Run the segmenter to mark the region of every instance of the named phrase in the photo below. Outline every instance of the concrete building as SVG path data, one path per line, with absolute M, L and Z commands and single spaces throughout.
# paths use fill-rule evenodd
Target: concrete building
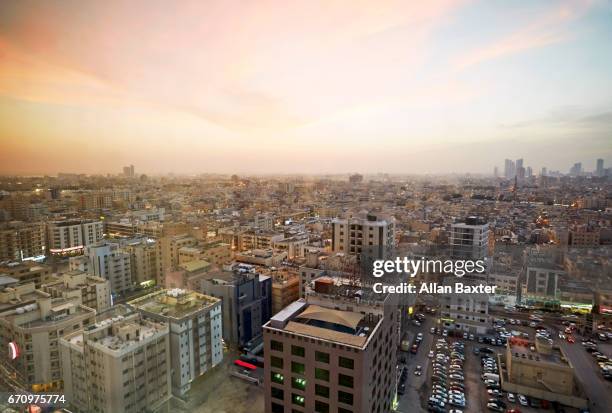
M 79 413 L 96 412 L 104 413 L 143 412 L 154 411 L 168 401 L 171 395 L 170 388 L 170 347 L 168 326 L 163 323 L 144 319 L 136 313 L 104 319 L 88 327 L 67 335 L 60 340 L 61 362 L 64 374 L 64 394 Z
M 140 240 L 129 244 L 124 247 L 124 251 L 130 254 L 131 272 L 132 282 L 139 284 L 147 284 L 153 282 L 157 283 L 159 276 L 159 250 L 155 241 L 147 238 L 144 238 Z
M 458 281 L 464 284 L 474 285 L 481 284 L 481 281 L 463 278 L 459 281 L 454 277 L 445 277 L 443 284 L 445 286 L 451 286 L 453 292 L 449 294 L 443 294 L 440 298 L 440 320 L 444 327 L 453 330 L 457 330 L 475 334 L 485 334 L 491 325 L 489 318 L 488 311 L 489 294 L 483 293 L 467 293 L 457 294 L 455 285 Z
M 41 286 L 42 291 L 49 293 L 54 298 L 78 298 L 78 303 L 93 309 L 98 313 L 102 313 L 111 307 L 111 293 L 110 284 L 108 280 L 101 277 L 93 276 L 77 270 L 78 271 L 70 271 L 59 275 L 55 275 L 49 280 Z
M 465 259 L 478 260 L 483 259 L 488 256 L 489 232 L 489 227 L 487 223 L 479 217 L 471 216 L 466 218 L 464 222 L 458 222 L 451 225 L 450 240 L 449 239 L 451 257 L 459 259 Z
M 15 371 L 26 389 L 37 392 L 58 390 L 62 389 L 62 374 L 58 341 L 62 336 L 92 324 L 95 320 L 96 311 L 79 303 L 79 298 L 54 298 L 49 294 L 34 288 L 34 283 L 6 288 L 0 292 L 0 346 L 6 350 L 12 342 L 20 354 L 14 360 L 7 351 L 0 354 L 0 363 L 5 364 Z
M 192 291 L 177 289 L 159 291 L 128 302 L 128 305 L 148 317 L 169 325 L 172 378 L 172 393 L 178 396 L 184 396 L 191 387 L 191 382 L 221 362 L 223 357 L 221 300 Z
M 507 344 L 505 357 L 499 354 L 498 358 L 506 365 L 500 371 L 501 386 L 503 390 L 553 402 L 558 402 L 564 405 L 582 409 L 589 407 L 587 401 L 575 375 L 574 368 L 567 357 L 559 347 L 554 347 L 550 340 L 538 338 L 534 343 L 512 337 Z
M 43 256 L 46 254 L 46 245 L 45 224 L 40 222 L 29 223 L 18 221 L 11 222 L 0 224 L 0 261 L 20 261 L 25 259 Z
M 132 289 L 133 285 L 132 279 L 131 258 L 130 254 L 122 251 L 118 245 L 106 242 L 86 247 L 84 251 L 84 256 L 89 260 L 86 271 L 90 274 L 109 280 L 112 292 L 122 294 Z
M 22 262 L 11 262 L 0 265 L 0 275 L 5 275 L 14 278 L 20 284 L 34 283 L 36 288 L 40 288 L 43 283 L 50 279 L 52 272 L 52 267 L 45 264 L 28 261 Z
M 332 252 L 341 252 L 353 255 L 358 255 L 367 250 L 379 249 L 382 252 L 385 248 L 390 249 L 395 248 L 395 218 L 391 217 L 375 215 L 363 210 L 355 216 L 344 219 L 337 218 L 332 220 Z
M 223 329 L 223 339 L 235 347 L 246 346 L 251 340 L 255 340 L 262 337 L 262 325 L 269 320 L 272 311 L 271 300 L 272 281 L 269 276 L 261 275 L 254 272 L 251 267 L 243 264 L 236 267 L 236 271 L 220 271 L 207 273 L 202 279 L 200 289 L 202 293 L 222 299 Z
M 296 273 L 292 273 L 288 271 L 274 271 L 269 274 L 272 278 L 272 314 L 276 314 L 291 303 L 298 300 L 300 297 L 300 278 Z
M 94 244 L 102 240 L 103 236 L 103 222 L 91 220 L 63 220 L 59 221 L 50 221 L 47 226 L 47 237 L 48 253 L 52 255 L 76 255 L 81 253 L 84 247 Z
M 265 383 L 265 411 L 275 413 L 294 411 L 305 412 L 333 412 L 348 413 L 391 412 L 396 392 L 396 352 L 388 350 L 397 348 L 397 307 L 379 302 L 369 302 L 360 297 L 312 294 L 291 304 L 275 315 L 264 325 Z
M 235 261 L 243 263 L 267 267 L 272 267 L 281 266 L 283 261 L 287 260 L 287 252 L 276 252 L 272 249 L 256 249 L 252 250 L 247 250 L 235 253 L 234 258 Z

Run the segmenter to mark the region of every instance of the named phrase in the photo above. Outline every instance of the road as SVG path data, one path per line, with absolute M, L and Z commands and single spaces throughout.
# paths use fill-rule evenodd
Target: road
M 408 377 L 406 383 L 406 393 L 399 398 L 397 411 L 405 413 L 422 412 L 426 411 L 422 406 L 422 400 L 426 395 L 423 391 L 425 382 L 431 373 L 429 360 L 427 357 L 428 352 L 432 345 L 433 335 L 429 333 L 429 329 L 435 324 L 434 317 L 428 315 L 423 324 L 419 327 L 411 325 L 408 331 L 411 343 L 419 332 L 423 332 L 423 340 L 416 355 L 406 352 L 400 352 L 398 357 L 403 356 L 407 358 Z M 421 365 L 425 372 L 420 376 L 415 376 L 414 372 L 416 365 Z

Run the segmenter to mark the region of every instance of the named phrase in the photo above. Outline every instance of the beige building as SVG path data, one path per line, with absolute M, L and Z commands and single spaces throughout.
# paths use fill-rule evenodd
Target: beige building
M 17 221 L 0 224 L 0 261 L 20 261 L 26 258 L 36 257 L 45 255 L 46 251 L 46 245 L 45 224 L 40 222 L 38 223 L 30 223 Z
M 221 300 L 217 298 L 191 291 L 176 289 L 159 291 L 131 301 L 127 304 L 149 318 L 155 319 L 169 326 L 172 380 L 172 393 L 178 396 L 183 396 L 191 388 L 191 382 L 221 362 L 223 357 Z
M 159 267 L 159 250 L 155 241 L 150 239 L 143 239 L 135 243 L 131 243 L 124 247 L 124 251 L 130 254 L 131 260 L 131 270 L 133 282 L 140 284 L 158 280 L 160 268 Z
M 395 218 L 379 216 L 363 211 L 355 216 L 344 219 L 336 219 L 332 220 L 332 251 L 347 253 L 353 255 L 358 255 L 367 250 L 375 247 L 380 248 L 391 248 L 395 247 Z
M 164 323 L 143 319 L 137 312 L 105 319 L 83 330 L 73 332 L 60 340 L 61 362 L 64 374 L 64 394 L 78 412 L 122 413 L 127 412 L 147 412 L 154 411 L 170 399 L 170 347 L 168 326 Z
M 555 347 L 549 339 L 536 339 L 535 343 L 514 338 L 508 342 L 505 357 L 505 369 L 500 370 L 501 385 L 503 390 L 553 402 L 556 401 L 564 405 L 583 409 L 588 407 L 587 401 L 575 375 L 574 368 L 567 357 L 559 347 Z M 504 356 L 499 355 L 500 362 Z
M 108 280 L 79 271 L 70 271 L 53 277 L 42 286 L 42 290 L 48 293 L 54 298 L 77 298 L 80 304 L 93 309 L 98 313 L 108 310 L 111 306 L 111 293 L 110 284 Z
M 17 263 L 15 262 L 0 265 L 0 275 L 5 275 L 15 279 L 21 284 L 34 283 L 36 288 L 40 288 L 43 283 L 50 279 L 52 272 L 51 266 L 30 261 L 25 261 Z
M 275 315 L 264 325 L 265 383 L 265 411 L 273 413 L 292 412 L 329 412 L 352 413 L 390 412 L 396 389 L 396 366 L 395 351 L 388 351 L 397 347 L 397 315 L 396 306 L 349 296 L 312 294 L 291 304 Z
M 277 313 L 290 304 L 300 298 L 300 279 L 297 274 L 286 271 L 277 271 L 269 274 L 263 273 L 272 277 L 272 315 Z
M 35 391 L 47 391 L 62 389 L 62 374 L 60 361 L 58 340 L 65 335 L 81 329 L 95 322 L 96 311 L 79 303 L 78 298 L 54 298 L 49 294 L 34 288 L 34 283 L 25 285 L 5 288 L 0 294 L 0 346 L 5 350 L 11 341 L 19 350 L 19 356 L 13 360 L 8 352 L 0 352 L 0 363 L 6 364 L 17 373 L 25 388 Z

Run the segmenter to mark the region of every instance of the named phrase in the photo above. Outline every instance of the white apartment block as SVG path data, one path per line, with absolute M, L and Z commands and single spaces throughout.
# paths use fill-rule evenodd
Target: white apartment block
M 81 220 L 63 220 L 61 221 L 52 221 L 47 224 L 47 237 L 49 253 L 53 255 L 63 255 L 76 254 L 81 252 L 85 246 L 88 246 L 98 242 L 103 238 L 103 221 Z
M 127 304 L 147 317 L 165 323 L 169 326 L 172 374 L 172 393 L 178 396 L 183 396 L 191 388 L 191 382 L 221 362 L 223 358 L 221 300 L 217 298 L 191 291 L 176 289 L 158 291 L 131 301 Z
M 451 255 L 453 258 L 479 260 L 487 257 L 489 234 L 489 225 L 480 218 L 471 216 L 466 218 L 464 222 L 455 223 L 451 225 L 450 241 Z
M 70 334 L 60 340 L 61 363 L 63 369 L 64 387 L 63 392 L 78 412 L 120 413 L 125 412 L 149 412 L 157 409 L 170 398 L 170 349 L 168 329 L 167 325 L 150 320 L 144 320 L 136 313 L 120 315 L 100 321 L 88 328 Z
M 109 243 L 101 243 L 89 246 L 84 249 L 84 256 L 88 258 L 87 273 L 109 280 L 112 292 L 119 293 L 124 293 L 132 288 L 132 277 L 131 258 L 130 254 L 121 250 L 118 245 Z

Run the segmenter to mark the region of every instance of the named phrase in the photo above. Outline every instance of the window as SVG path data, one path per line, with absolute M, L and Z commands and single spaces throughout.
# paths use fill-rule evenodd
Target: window
M 284 413 L 284 406 L 276 403 L 272 403 L 272 413 Z
M 302 374 L 304 374 L 305 370 L 305 368 L 304 364 L 295 362 L 292 362 L 291 365 L 291 369 L 293 373 Z
M 338 401 L 344 404 L 351 405 L 353 405 L 353 395 L 350 393 L 345 392 L 341 391 L 338 391 Z
M 282 352 L 283 350 L 283 344 L 284 343 L 273 340 L 271 340 L 271 349 L 275 351 L 279 351 Z
M 315 369 L 315 377 L 320 380 L 329 381 L 329 371 L 324 369 L 316 368 Z
M 300 406 L 304 406 L 305 402 L 305 397 L 294 393 L 292 395 L 292 403 Z
M 296 389 L 303 390 L 305 389 L 306 385 L 306 379 L 297 377 L 292 377 L 292 387 Z
M 338 377 L 338 383 L 342 386 L 346 387 L 353 388 L 353 386 L 354 380 L 352 376 L 345 375 L 343 374 L 339 374 Z
M 271 357 L 271 366 L 274 367 L 281 369 L 283 368 L 283 359 L 278 357 L 272 356 Z
M 316 395 L 324 397 L 329 398 L 329 388 L 325 386 L 317 384 L 315 384 L 315 393 Z
M 274 398 L 282 400 L 284 399 L 284 391 L 275 387 L 271 387 L 271 396 Z
M 284 376 L 280 373 L 271 372 L 271 381 L 276 383 L 283 384 L 284 382 Z
M 306 356 L 305 355 L 305 351 L 304 347 L 292 345 L 291 347 L 292 355 L 302 357 Z
M 354 360 L 352 359 L 347 358 L 343 357 L 339 357 L 339 366 L 345 368 L 350 369 L 354 369 Z
M 351 412 L 353 411 L 349 410 L 342 408 L 339 407 L 338 409 L 338 413 L 353 413 Z
M 329 404 L 321 401 L 316 400 L 315 403 L 315 412 L 322 413 L 329 413 Z
M 316 351 L 315 354 L 315 360 L 319 362 L 325 363 L 329 363 L 329 355 L 328 353 Z

